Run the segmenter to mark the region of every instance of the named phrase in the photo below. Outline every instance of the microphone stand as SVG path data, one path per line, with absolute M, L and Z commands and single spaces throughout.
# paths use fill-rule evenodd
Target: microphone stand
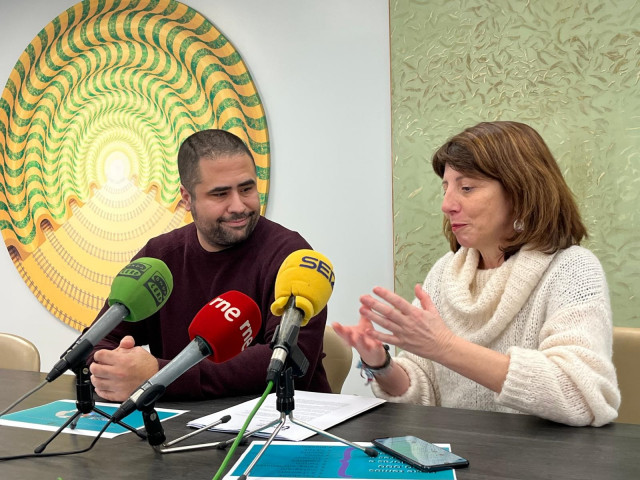
M 166 443 L 166 437 L 162 428 L 158 415 L 152 406 L 142 411 L 148 441 L 155 451 L 162 454 L 196 450 L 208 448 L 217 448 L 222 449 L 226 447 L 229 442 L 217 442 L 174 447 L 174 445 L 220 424 L 228 422 L 231 418 L 230 415 L 226 415 L 215 421 L 207 425 L 185 435 Z
M 290 422 L 359 450 L 371 457 L 376 457 L 379 453 L 375 449 L 361 446 L 301 421 L 294 418 L 293 412 L 294 408 L 294 376 L 303 376 L 306 372 L 308 361 L 298 346 L 295 344 L 290 347 L 290 351 L 284 363 L 284 367 L 279 373 L 275 380 L 276 394 L 276 407 L 280 414 L 278 419 L 245 435 L 247 436 L 275 425 L 276 427 L 256 456 L 238 480 L 245 480 L 253 468 L 284 425 L 288 416 Z M 278 331 L 276 331 L 273 337 L 277 339 Z
M 142 415 L 149 445 L 156 449 L 165 442 L 166 438 L 164 431 L 157 413 L 155 409 L 155 403 L 143 408 Z
M 93 411 L 110 420 L 113 418 L 109 415 L 95 406 L 95 401 L 93 397 L 93 388 L 90 379 L 91 375 L 86 363 L 82 364 L 72 369 L 76 376 L 76 405 L 77 411 L 57 430 L 53 434 L 49 439 L 34 450 L 36 454 L 42 453 L 49 444 L 68 426 L 72 429 L 75 429 L 81 415 L 90 413 Z M 146 439 L 146 436 L 124 422 L 117 421 L 116 423 L 129 430 L 142 439 Z

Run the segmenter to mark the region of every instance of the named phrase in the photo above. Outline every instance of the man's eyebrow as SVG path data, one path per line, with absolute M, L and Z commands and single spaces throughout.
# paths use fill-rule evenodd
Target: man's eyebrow
M 208 191 L 209 194 L 220 193 L 228 191 L 232 189 L 234 187 L 228 186 L 218 186 Z M 250 179 L 245 181 L 238 184 L 237 186 L 240 187 L 252 186 L 256 184 L 256 182 L 254 179 Z
M 220 186 L 209 190 L 207 193 L 211 194 L 212 193 L 219 193 L 231 190 L 231 187 L 229 186 Z

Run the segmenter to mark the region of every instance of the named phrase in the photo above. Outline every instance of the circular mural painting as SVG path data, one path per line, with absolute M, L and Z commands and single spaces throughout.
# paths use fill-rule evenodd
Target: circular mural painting
M 262 214 L 266 207 L 269 182 L 269 140 L 264 111 L 250 75 L 241 58 L 228 40 L 198 12 L 176 1 L 85 1 L 68 9 L 43 28 L 23 52 L 10 75 L 0 101 L 0 228 L 10 255 L 21 276 L 40 302 L 57 318 L 80 331 L 91 323 L 108 295 L 113 277 L 150 238 L 192 221 L 181 202 L 176 158 L 180 143 L 193 132 L 210 128 L 226 129 L 242 138 L 253 152 L 256 161 Z

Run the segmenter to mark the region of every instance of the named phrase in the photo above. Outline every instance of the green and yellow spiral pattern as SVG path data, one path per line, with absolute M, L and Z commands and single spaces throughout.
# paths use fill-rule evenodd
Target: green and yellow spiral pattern
M 90 324 L 107 297 L 113 277 L 149 238 L 192 221 L 181 202 L 176 157 L 180 143 L 193 132 L 209 128 L 223 128 L 241 137 L 253 152 L 257 164 L 262 213 L 266 207 L 269 182 L 269 145 L 265 114 L 252 79 L 239 54 L 216 28 L 193 9 L 175 1 L 163 0 L 83 1 L 68 9 L 48 24 L 26 48 L 11 73 L 0 100 L 0 228 L 13 262 L 28 286 L 46 308 L 64 322 L 80 330 Z

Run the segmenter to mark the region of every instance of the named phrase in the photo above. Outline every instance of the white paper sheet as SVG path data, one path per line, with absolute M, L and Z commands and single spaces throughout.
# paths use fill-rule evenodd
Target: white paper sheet
M 385 402 L 383 399 L 351 395 L 296 391 L 294 401 L 293 418 L 319 429 L 325 430 Z M 260 399 L 256 398 L 225 410 L 196 419 L 187 424 L 191 427 L 200 428 L 211 423 L 225 415 L 231 415 L 229 422 L 214 427 L 210 430 L 237 433 L 242 427 L 252 410 Z M 247 429 L 248 432 L 280 419 L 281 414 L 276 408 L 276 394 L 272 393 L 267 398 Z M 282 440 L 300 441 L 315 435 L 314 431 L 290 422 L 288 415 L 285 423 L 276 438 Z M 268 437 L 276 427 L 271 427 L 255 434 L 255 436 Z

